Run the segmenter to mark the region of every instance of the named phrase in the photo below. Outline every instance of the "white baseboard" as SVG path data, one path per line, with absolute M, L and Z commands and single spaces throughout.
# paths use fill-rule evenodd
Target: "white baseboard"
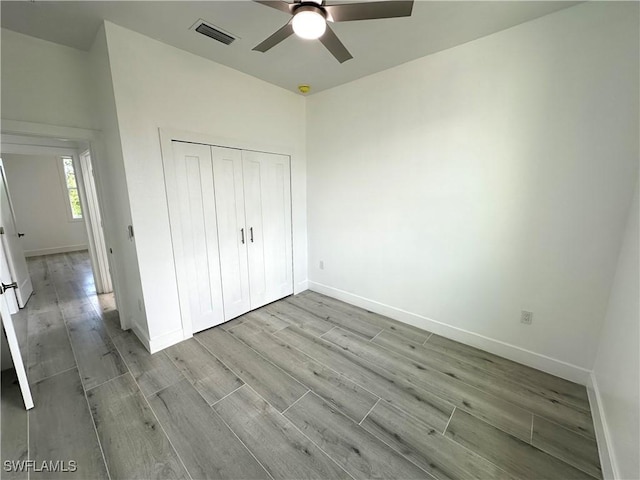
M 602 472 L 604 480 L 612 480 L 621 478 L 615 458 L 612 454 L 612 448 L 611 436 L 606 419 L 602 399 L 594 372 L 591 372 L 587 385 L 587 390 L 594 426 Z
M 295 284 L 294 289 L 294 294 L 297 294 L 304 291 L 309 289 L 309 282 L 308 280 L 304 280 Z
M 491 353 L 583 385 L 587 384 L 590 373 L 587 369 L 498 340 L 491 338 L 410 312 L 366 298 L 332 287 L 315 282 L 309 281 L 309 289 L 391 318 L 437 334 L 442 336 L 483 350 Z
M 150 338 L 149 343 L 148 349 L 151 354 L 158 352 L 164 349 L 181 342 L 185 339 L 184 333 L 182 329 L 180 329 L 169 333 L 162 335 L 158 337 Z
M 149 338 L 144 331 L 139 328 L 133 321 L 130 329 L 142 343 L 149 353 L 153 354 L 178 343 L 190 337 L 185 337 L 182 329 L 177 330 L 154 338 Z
M 24 253 L 25 257 L 32 257 L 39 256 L 56 254 L 61 253 L 65 253 L 77 251 L 88 250 L 88 245 L 68 245 L 70 246 L 65 246 L 48 248 L 42 249 L 25 251 Z
M 147 350 L 150 351 L 150 344 L 149 339 L 145 333 L 135 324 L 130 326 L 131 329 Z

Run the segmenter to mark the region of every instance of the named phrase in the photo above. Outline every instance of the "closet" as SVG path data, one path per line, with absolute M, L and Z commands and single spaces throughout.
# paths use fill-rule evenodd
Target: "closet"
M 290 170 L 289 157 L 284 155 L 173 141 L 173 159 L 165 165 L 165 177 L 182 317 L 188 316 L 194 333 L 231 319 L 293 293 Z

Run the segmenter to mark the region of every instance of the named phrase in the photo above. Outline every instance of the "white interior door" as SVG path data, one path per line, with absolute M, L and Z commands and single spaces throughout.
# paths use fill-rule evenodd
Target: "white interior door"
M 251 151 L 242 151 L 243 164 L 246 222 L 249 234 L 248 256 L 251 310 L 293 293 L 291 198 L 289 156 Z
M 5 346 L 4 339 L 6 339 L 6 345 L 9 349 L 10 357 L 16 372 L 23 397 L 25 408 L 29 409 L 33 407 L 33 402 L 19 345 L 15 331 L 10 309 L 9 302 L 16 302 L 15 296 L 12 292 L 12 287 L 6 290 L 0 286 L 0 316 L 4 334 L 3 339 L 3 347 Z M 8 283 L 4 280 L 9 274 L 7 258 L 4 251 L 0 248 L 0 276 L 4 284 Z M 6 367 L 3 363 L 2 368 Z M 5 356 L 3 351 L 3 360 Z
M 187 308 L 193 333 L 215 326 L 225 320 L 223 305 L 217 229 L 212 157 L 210 146 L 178 142 L 173 142 L 175 176 L 178 196 L 177 203 L 181 235 L 181 261 L 177 261 L 179 290 L 181 305 Z
M 15 293 L 19 307 L 23 308 L 28 300 L 33 291 L 33 289 L 24 254 L 18 235 L 15 217 L 8 189 L 5 172 L 1 159 L 0 160 L 0 237 L 2 237 L 2 245 L 7 258 L 10 273 L 12 279 L 17 285 Z M 11 297 L 12 293 L 7 292 L 6 296 Z M 7 304 L 11 305 L 11 301 Z
M 96 282 L 96 287 L 97 293 L 109 293 L 113 291 L 111 278 L 109 270 L 108 257 L 106 245 L 104 237 L 101 214 L 98 202 L 98 196 L 94 177 L 90 151 L 88 150 L 79 155 L 80 168 L 81 176 L 78 177 L 78 184 L 82 198 L 86 224 L 90 248 L 89 248 L 94 275 Z
M 1 283 L 7 285 L 13 283 L 11 272 L 8 265 L 7 256 L 4 246 L 0 246 L 0 279 Z M 17 301 L 16 295 L 9 290 L 4 296 L 6 302 L 10 313 L 11 314 L 18 312 L 19 308 Z
M 10 312 L 7 304 L 6 297 L 10 296 L 10 290 L 0 294 L 0 315 L 4 332 L 5 333 L 7 342 L 22 394 L 24 403 L 26 410 L 30 409 L 34 406 L 27 378 L 25 369 L 20 351 L 18 342 Z
M 245 215 L 242 164 L 242 156 L 240 150 L 218 147 L 211 147 L 213 162 L 215 201 L 217 215 L 219 248 L 223 299 L 225 320 L 229 320 L 249 311 L 251 307 L 247 258 L 247 252 L 248 232 L 245 225 Z

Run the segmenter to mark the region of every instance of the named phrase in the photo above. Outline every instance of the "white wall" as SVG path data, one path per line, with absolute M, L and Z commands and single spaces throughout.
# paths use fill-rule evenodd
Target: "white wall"
M 600 343 L 593 374 L 594 383 L 598 391 L 600 412 L 609 438 L 609 448 L 617 478 L 626 479 L 640 479 L 640 309 L 639 226 L 639 208 L 638 187 L 636 192 L 628 220 L 624 239 L 610 296 L 605 320 L 600 336 Z
M 94 127 L 88 76 L 88 56 L 85 52 L 18 33 L 5 29 L 1 29 L 1 46 L 0 59 L 2 71 L 1 98 L 2 119 L 7 119 L 84 128 Z
M 309 97 L 307 107 L 308 151 L 308 226 L 311 288 L 332 294 L 437 332 L 582 382 L 593 364 L 622 235 L 638 169 L 638 3 L 589 2 Z M 521 309 L 533 311 L 533 325 L 527 327 L 519 322 Z
M 61 252 L 88 249 L 88 241 L 84 220 L 70 220 L 69 203 L 66 189 L 62 182 L 59 169 L 60 158 L 53 155 L 31 155 L 3 154 L 2 158 L 6 173 L 19 231 L 26 235 L 20 240 L 26 256 L 42 255 Z
M 145 307 L 151 342 L 160 345 L 172 342 L 181 329 L 180 315 L 159 136 L 159 127 L 205 134 L 249 145 L 263 145 L 293 152 L 292 176 L 294 254 L 294 279 L 300 289 L 306 287 L 306 218 L 305 101 L 301 96 L 112 24 L 105 23 L 112 79 L 135 237 Z
M 113 87 L 105 29 L 101 28 L 97 34 L 89 54 L 89 66 L 91 78 L 94 120 L 101 130 L 103 135 L 102 141 L 92 144 L 92 162 L 94 170 L 97 174 L 96 181 L 103 219 L 105 238 L 109 255 L 110 269 L 121 322 L 125 328 L 132 328 L 148 347 L 148 328 L 144 311 L 144 305 L 137 300 L 142 298 L 142 291 L 137 254 L 134 241 L 128 238 L 127 226 L 132 224 L 128 188 L 125 172 Z
M 1 84 L 2 120 L 14 120 L 30 123 L 29 127 L 39 131 L 43 130 L 59 137 L 91 140 L 93 166 L 97 176 L 107 248 L 113 251 L 109 260 L 120 315 L 126 325 L 140 325 L 143 331 L 147 330 L 143 315 L 137 304 L 141 291 L 135 247 L 126 241 L 126 225 L 131 224 L 126 184 L 119 139 L 104 30 L 98 33 L 94 47 L 89 53 L 3 29 L 1 33 L 1 54 L 2 80 Z M 78 133 L 67 127 L 78 127 L 86 130 Z M 98 132 L 85 129 L 104 129 L 104 137 Z M 82 135 L 82 139 L 73 137 L 72 133 Z

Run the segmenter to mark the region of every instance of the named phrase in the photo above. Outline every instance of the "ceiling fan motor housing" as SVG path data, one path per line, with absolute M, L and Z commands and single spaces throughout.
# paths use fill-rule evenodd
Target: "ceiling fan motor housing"
M 292 22 L 293 29 L 299 37 L 307 39 L 316 39 L 323 35 L 326 29 L 327 14 L 325 10 L 319 5 L 313 2 L 303 2 L 293 7 L 292 12 L 293 17 Z
M 312 1 L 308 1 L 306 2 L 301 2 L 297 4 L 293 5 L 292 14 L 294 15 L 300 12 L 305 11 L 312 11 L 316 12 L 320 14 L 326 18 L 327 16 L 325 9 L 322 8 L 320 4 Z

